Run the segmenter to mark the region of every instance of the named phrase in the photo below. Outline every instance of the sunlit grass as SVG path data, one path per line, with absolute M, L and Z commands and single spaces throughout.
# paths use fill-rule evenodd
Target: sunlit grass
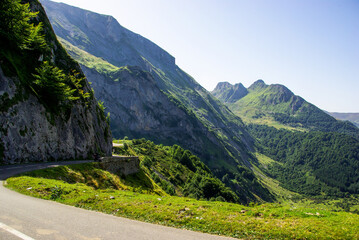
M 120 68 L 111 64 L 103 59 L 92 55 L 81 49 L 73 45 L 64 39 L 57 37 L 63 46 L 71 55 L 76 61 L 85 66 L 91 69 L 95 69 L 98 72 L 107 76 L 110 76 L 114 74 L 119 71 L 120 71 Z
M 280 185 L 279 181 L 275 180 L 276 179 L 271 178 L 260 169 L 265 169 L 271 164 L 276 163 L 281 164 L 266 156 L 257 152 L 256 155 L 257 160 L 258 158 L 258 166 L 254 164 L 252 165 L 252 169 L 256 176 L 261 182 L 261 183 L 269 189 L 274 196 L 276 196 L 277 200 L 288 200 L 293 199 L 302 198 L 302 196 L 296 193 L 286 189 L 281 186 Z
M 7 187 L 28 195 L 45 199 L 50 199 L 62 203 L 74 206 L 138 220 L 193 230 L 247 239 L 359 239 L 359 215 L 343 212 L 333 212 L 309 202 L 275 204 L 277 203 L 265 204 L 250 207 L 242 205 L 222 202 L 200 201 L 190 198 L 167 196 L 162 196 L 158 193 L 146 194 L 126 190 L 126 183 L 120 179 L 122 190 L 118 190 L 114 187 L 100 188 L 94 186 L 79 176 L 73 176 L 63 180 L 24 176 L 7 179 Z M 71 183 L 65 182 L 75 179 L 83 183 Z M 97 182 L 100 177 L 93 177 Z M 75 172 L 83 167 L 79 166 Z
M 279 122 L 274 120 L 274 117 L 269 114 L 262 112 L 263 116 L 262 116 L 258 118 L 254 117 L 257 113 L 259 110 L 255 108 L 250 106 L 248 107 L 240 107 L 236 108 L 234 104 L 230 105 L 231 110 L 238 116 L 247 124 L 254 124 L 265 125 L 276 128 L 277 129 L 284 129 L 292 131 L 298 131 L 303 132 L 308 130 L 302 127 L 293 127 Z

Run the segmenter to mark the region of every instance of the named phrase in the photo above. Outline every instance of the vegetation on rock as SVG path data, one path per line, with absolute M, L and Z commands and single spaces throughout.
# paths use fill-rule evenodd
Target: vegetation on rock
M 55 109 L 60 105 L 70 105 L 74 101 L 80 100 L 85 102 L 92 95 L 84 90 L 85 77 L 80 73 L 78 68 L 70 62 L 68 68 L 59 68 L 64 64 L 59 64 L 55 61 L 56 57 L 51 51 L 56 45 L 52 43 L 48 43 L 49 31 L 44 29 L 44 23 L 38 20 L 39 12 L 34 12 L 30 10 L 30 3 L 23 3 L 19 0 L 4 0 L 0 8 L 0 13 L 3 21 L 0 27 L 0 42 L 2 46 L 0 53 L 3 68 L 7 76 L 18 76 L 26 90 L 34 93 L 42 102 L 46 106 L 51 110 Z M 59 54 L 65 54 L 60 52 Z
M 0 78 L 2 90 L 0 97 L 1 146 L 3 146 L 1 153 L 1 160 L 5 163 L 15 163 L 31 161 L 54 160 L 74 158 L 88 158 L 95 150 L 109 155 L 111 148 L 111 136 L 107 122 L 101 120 L 102 113 L 96 114 L 96 102 L 90 87 L 77 62 L 71 58 L 57 40 L 46 14 L 38 0 L 29 0 L 25 1 L 15 0 L 3 0 L 0 5 L 1 22 L 0 27 Z M 26 148 L 18 143 L 27 143 Z M 37 129 L 40 124 L 41 128 Z M 75 147 L 71 147 L 72 143 Z

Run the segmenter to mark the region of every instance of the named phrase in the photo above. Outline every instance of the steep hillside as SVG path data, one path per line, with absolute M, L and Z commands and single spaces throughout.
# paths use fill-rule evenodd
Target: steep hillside
M 252 145 L 252 140 L 244 128 L 242 121 L 233 115 L 230 111 L 203 88 L 192 78 L 175 65 L 175 59 L 155 44 L 144 38 L 122 27 L 114 18 L 94 13 L 66 5 L 47 1 L 43 1 L 52 22 L 57 35 L 73 45 L 84 50 L 88 53 L 104 60 L 113 66 L 120 67 L 127 65 L 138 66 L 145 71 L 151 73 L 158 88 L 181 108 L 185 108 L 189 119 L 194 117 L 201 127 L 194 129 L 200 132 L 205 129 L 206 138 L 191 146 L 191 150 L 204 156 L 213 144 L 222 150 L 216 154 L 207 154 L 206 158 L 213 166 L 217 167 L 225 165 L 234 166 L 251 158 L 249 151 Z M 167 139 L 159 133 L 155 136 L 151 136 L 148 138 Z M 124 137 L 123 133 L 114 131 L 114 137 Z M 108 106 L 108 110 L 111 114 L 119 115 Z M 89 74 L 90 81 L 97 82 L 96 78 Z M 186 128 L 182 128 L 182 134 L 189 133 Z M 84 62 L 83 65 L 90 69 L 94 68 Z M 186 147 L 190 144 L 185 142 L 178 143 Z M 160 115 L 157 108 L 153 114 Z M 112 98 L 110 101 L 117 102 L 116 98 Z M 78 55 L 71 55 L 77 59 Z M 105 106 L 110 100 L 105 101 Z M 105 73 L 101 75 L 108 77 Z
M 0 14 L 2 18 L 2 23 L 0 27 L 0 107 L 0 161 L 5 164 L 32 161 L 40 161 L 68 159 L 92 158 L 93 153 L 97 152 L 106 155 L 111 154 L 112 139 L 108 123 L 105 118 L 103 110 L 99 107 L 90 87 L 79 66 L 66 52 L 57 40 L 43 8 L 37 0 L 23 1 L 3 0 L 0 6 Z
M 271 160 L 260 161 L 256 163 L 262 173 L 279 181 L 280 186 L 299 193 L 312 196 L 318 195 L 342 197 L 347 193 L 359 193 L 358 184 L 359 144 L 358 139 L 359 133 L 358 128 L 348 122 L 338 121 L 315 106 L 307 102 L 302 98 L 293 94 L 289 89 L 282 85 L 266 85 L 262 80 L 258 80 L 247 89 L 248 93 L 235 102 L 228 101 L 224 96 L 238 88 L 228 83 L 220 83 L 212 93 L 219 98 L 235 113 L 247 122 L 249 131 L 253 137 L 257 139 L 257 151 L 269 157 Z
M 359 113 L 347 113 L 331 112 L 327 112 L 328 114 L 337 119 L 345 121 L 351 121 L 353 123 L 358 127 L 359 127 Z
M 131 141 L 127 140 L 116 140 L 124 145 L 115 148 L 115 154 L 128 155 L 135 155 L 140 157 L 141 163 L 141 170 L 166 193 L 170 195 L 190 197 L 198 199 L 214 200 L 247 203 L 252 200 L 249 194 L 240 194 L 240 198 L 217 178 L 213 174 L 207 166 L 196 156 L 189 151 L 177 145 L 170 146 L 156 145 L 152 142 L 144 139 L 136 139 Z M 140 186 L 144 185 L 134 179 Z
M 164 93 L 158 86 L 152 75 L 148 72 L 143 71 L 140 67 L 117 67 L 74 46 L 63 39 L 59 38 L 70 54 L 80 63 L 85 74 L 92 82 L 96 97 L 103 101 L 107 111 L 111 113 L 111 128 L 114 136 L 126 136 L 132 138 L 140 138 L 144 137 L 160 143 L 171 145 L 178 143 L 185 147 L 190 149 L 197 154 L 203 156 L 203 149 L 208 148 L 207 155 L 219 156 L 223 156 L 222 149 L 216 144 L 216 136 L 207 129 L 190 110 L 169 94 Z M 208 157 L 207 163 L 213 166 L 217 164 Z
M 229 159 L 225 162 L 220 160 L 226 156 L 222 147 L 215 144 L 218 141 L 213 133 L 206 128 L 186 106 L 182 104 L 176 99 L 161 91 L 150 73 L 142 71 L 139 67 L 116 67 L 105 61 L 81 50 L 60 38 L 60 40 L 71 55 L 75 57 L 81 64 L 83 71 L 89 79 L 93 79 L 92 86 L 96 89 L 95 95 L 103 101 L 107 108 L 111 113 L 111 128 L 113 133 L 119 135 L 134 138 L 144 137 L 166 145 L 181 144 L 192 151 L 197 155 L 201 157 L 204 162 L 213 169 L 217 176 L 221 177 L 227 174 L 226 181 L 227 185 L 232 187 L 240 198 L 242 202 L 255 201 L 257 200 L 255 196 L 259 196 L 263 199 L 270 200 L 271 196 L 254 178 L 248 169 L 238 166 L 234 161 Z
M 282 85 L 276 84 L 266 85 L 263 80 L 258 80 L 248 88 L 248 94 L 239 99 L 235 102 L 227 101 L 222 98 L 220 98 L 235 114 L 241 117 L 247 122 L 251 123 L 264 124 L 280 128 L 307 130 L 313 130 L 329 132 L 336 132 L 348 134 L 354 136 L 359 137 L 359 129 L 355 127 L 352 123 L 348 122 L 339 121 L 329 115 L 314 105 L 306 101 L 302 98 L 293 94 L 289 89 Z M 215 90 L 211 93 L 218 97 L 219 97 L 224 93 L 221 82 L 219 83 Z M 227 84 L 227 89 L 235 89 L 238 87 Z
M 223 178 L 227 173 L 228 185 L 237 192 L 245 192 L 243 188 L 250 189 L 252 196 L 256 199 L 272 199 L 271 195 L 258 183 L 257 178 L 243 174 L 243 165 L 250 167 L 255 158 L 253 154 L 253 140 L 246 130 L 242 120 L 237 117 L 224 105 L 203 88 L 177 66 L 173 57 L 152 42 L 124 28 L 113 18 L 66 5 L 43 0 L 45 7 L 56 33 L 69 52 L 81 65 L 88 78 L 93 84 L 96 96 L 103 101 L 107 111 L 111 114 L 111 125 L 115 138 L 132 137 L 145 137 L 157 143 L 171 144 L 176 143 L 188 149 L 200 157 L 202 161 L 206 163 L 217 177 Z M 235 179 L 251 177 L 244 187 Z

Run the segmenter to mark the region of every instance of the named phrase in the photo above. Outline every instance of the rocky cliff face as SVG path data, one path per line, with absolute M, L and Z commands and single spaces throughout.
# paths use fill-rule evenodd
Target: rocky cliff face
M 96 110 L 97 105 L 96 101 L 92 101 L 91 105 L 88 109 L 81 105 L 77 105 L 72 108 L 70 115 L 66 121 L 63 116 L 56 116 L 52 121 L 50 114 L 34 95 L 21 92 L 27 95 L 26 99 L 21 100 L 17 103 L 13 105 L 5 112 L 0 112 L 1 140 L 2 149 L 2 163 L 17 163 L 35 161 L 43 161 L 73 159 L 92 159 L 94 153 L 101 152 L 106 155 L 111 155 L 112 142 L 111 135 L 109 131 L 108 124 L 100 119 L 100 115 Z M 8 96 L 8 102 L 15 98 L 18 91 L 26 91 L 18 87 L 20 82 L 15 78 L 10 78 L 5 76 L 0 67 L 0 97 Z
M 85 74 L 92 83 L 97 97 L 103 101 L 107 111 L 111 113 L 111 128 L 115 138 L 122 138 L 126 136 L 137 138 L 145 137 L 159 144 L 177 144 L 190 150 L 201 158 L 219 178 L 230 173 L 228 184 L 240 195 L 245 195 L 252 201 L 256 201 L 257 197 L 265 199 L 270 199 L 268 192 L 258 183 L 254 176 L 243 175 L 243 165 L 251 168 L 251 161 L 255 161 L 254 152 L 254 140 L 248 133 L 241 119 L 237 117 L 224 105 L 175 64 L 174 58 L 158 46 L 147 39 L 124 28 L 113 18 L 66 5 L 43 0 L 44 5 L 56 32 L 61 41 L 74 59 L 79 61 Z M 247 191 L 242 189 L 252 189 Z
M 47 0 L 41 0 L 42 4 L 44 5 L 50 20 L 57 35 L 74 45 L 98 57 L 102 57 L 111 63 L 117 66 L 131 65 L 134 66 L 140 66 L 148 71 L 151 67 L 143 57 L 144 57 L 155 66 L 175 66 L 175 58 L 154 43 L 143 37 L 123 27 L 111 16 L 102 15 L 64 4 L 52 2 Z
M 38 161 L 81 159 L 92 159 L 95 152 L 110 156 L 112 148 L 112 138 L 108 123 L 95 98 L 91 96 L 85 101 L 79 100 L 75 102 L 65 111 L 50 111 L 43 99 L 32 87 L 32 74 L 36 72 L 32 66 L 41 65 L 41 61 L 32 49 L 22 52 L 14 45 L 10 45 L 7 49 L 0 51 L 0 146 L 0 161 L 4 164 Z M 79 66 L 68 56 L 62 47 L 57 41 L 43 9 L 38 1 L 32 0 L 30 4 L 30 8 L 40 12 L 35 21 L 44 23 L 44 28 L 46 43 L 49 46 L 53 65 L 59 67 L 65 71 L 81 71 Z M 82 91 L 90 93 L 91 89 L 85 79 Z M 60 106 L 53 106 L 53 109 L 60 108 Z M 7 41 L 0 39 L 3 43 Z
M 202 87 L 190 76 L 179 68 L 175 63 L 174 58 L 158 46 L 147 39 L 124 28 L 117 21 L 111 17 L 91 12 L 64 4 L 42 0 L 57 35 L 72 45 L 117 67 L 126 66 L 138 66 L 152 75 L 158 88 L 180 105 L 187 109 L 200 122 L 201 128 L 208 129 L 205 135 L 214 136 L 217 140 L 202 140 L 206 142 L 210 142 L 220 148 L 215 155 L 208 146 L 201 149 L 202 155 L 206 154 L 208 158 L 213 158 L 217 159 L 216 167 L 221 167 L 224 161 L 228 161 L 231 165 L 245 162 L 253 156 L 249 153 L 252 149 L 253 140 L 246 131 L 243 123 L 240 118 L 234 116 L 229 110 Z M 85 61 L 81 62 L 81 56 L 74 52 L 70 54 L 88 68 L 96 69 L 95 64 L 89 64 Z M 111 113 L 112 119 L 120 115 L 112 107 L 105 105 Z M 165 130 L 151 137 L 165 138 L 162 133 L 170 134 Z M 177 139 L 177 143 L 187 148 L 185 140 Z M 124 136 L 113 128 L 113 133 L 116 138 Z M 106 97 L 98 94 L 98 85 L 94 85 L 95 93 L 101 98 Z M 92 75 L 88 76 L 91 82 L 98 82 Z M 172 134 L 174 139 L 179 136 L 175 130 Z M 155 116 L 160 116 L 162 112 L 155 111 Z M 143 113 L 138 113 L 138 118 L 144 117 Z M 117 91 L 117 97 L 121 97 L 121 91 Z M 112 101 L 119 102 L 114 95 Z M 146 132 L 146 127 L 141 130 L 142 134 Z M 107 79 L 109 74 L 103 74 Z M 164 129 L 167 122 L 163 122 Z M 110 101 L 105 101 L 106 105 Z M 191 150 L 196 147 L 192 146 Z M 168 128 L 173 130 L 176 128 Z
M 194 115 L 191 115 L 175 101 L 171 101 L 171 98 L 159 89 L 152 75 L 138 67 L 124 67 L 119 70 L 116 76 L 118 80 L 114 81 L 99 73 L 95 70 L 82 66 L 84 73 L 92 82 L 92 86 L 96 89 L 95 96 L 103 101 L 107 111 L 111 112 L 111 128 L 114 135 L 119 136 L 127 136 L 131 138 L 140 138 L 144 137 L 163 144 L 170 145 L 181 143 L 181 145 L 192 150 L 195 154 L 203 155 L 202 149 L 208 146 L 216 147 L 213 144 L 219 144 L 214 135 L 209 132 Z M 210 138 L 214 143 L 209 143 L 204 140 Z

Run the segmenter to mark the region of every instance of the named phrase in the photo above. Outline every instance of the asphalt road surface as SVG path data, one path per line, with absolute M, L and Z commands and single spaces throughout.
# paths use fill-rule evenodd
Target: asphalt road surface
M 232 239 L 223 237 L 178 229 L 126 219 L 105 214 L 64 205 L 51 201 L 39 199 L 20 194 L 3 187 L 4 180 L 9 177 L 15 174 L 27 171 L 59 165 L 63 165 L 79 163 L 73 161 L 71 162 L 63 162 L 35 164 L 4 166 L 0 167 L 0 240 L 11 240 L 15 239 L 34 240 L 32 239 L 40 240 L 44 239 L 59 240 L 71 239 L 88 240 L 116 239 L 125 240 L 219 240 Z

